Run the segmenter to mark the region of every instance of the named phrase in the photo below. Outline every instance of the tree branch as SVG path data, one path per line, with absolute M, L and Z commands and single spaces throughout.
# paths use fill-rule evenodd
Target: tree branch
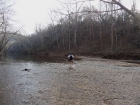
M 132 12 L 120 3 L 115 0 L 111 0 L 114 2 L 127 12 L 134 17 L 134 18 L 140 22 L 140 18 L 138 17 Z
M 69 14 L 65 14 L 61 12 L 54 11 L 52 12 L 58 13 L 62 15 L 69 15 L 79 13 L 84 13 L 88 12 L 99 13 L 108 12 L 112 12 L 108 10 L 109 11 L 101 11 L 95 10 L 93 11 L 89 11 L 77 12 L 72 12 Z M 112 10 L 113 11 L 123 10 L 121 9 L 123 8 L 121 8 Z
M 103 2 L 111 4 L 117 4 L 113 2 L 107 2 L 109 1 L 100 0 Z
M 13 36 L 17 34 L 20 30 L 22 27 L 20 29 L 13 33 L 10 34 L 12 34 L 10 38 L 3 44 L 5 45 L 2 45 L 1 51 L 3 49 Z M 4 34 L 6 35 L 6 31 Z
M 70 3 L 62 2 L 58 0 L 56 0 L 60 3 L 67 4 L 74 4 L 84 2 L 91 1 L 95 1 L 93 0 L 86 0 L 74 2 Z

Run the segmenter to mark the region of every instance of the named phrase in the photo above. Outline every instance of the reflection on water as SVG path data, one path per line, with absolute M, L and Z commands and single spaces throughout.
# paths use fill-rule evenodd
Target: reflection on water
M 19 62 L 23 61 L 27 62 L 26 61 L 36 62 L 40 63 L 47 62 L 53 62 L 58 63 L 65 62 L 67 59 L 67 57 L 57 57 L 45 56 L 41 56 L 29 55 L 15 54 L 8 54 L 10 55 L 6 55 L 4 58 L 3 56 L 1 60 L 10 61 L 19 61 Z

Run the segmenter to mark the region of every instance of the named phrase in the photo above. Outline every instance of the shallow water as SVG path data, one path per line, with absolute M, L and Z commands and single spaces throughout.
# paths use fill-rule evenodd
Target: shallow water
M 40 103 L 35 101 L 39 101 L 37 100 L 36 100 L 38 96 L 36 96 L 38 92 L 41 92 L 41 90 L 48 89 L 53 81 L 51 80 L 55 78 L 58 71 L 55 69 L 57 69 L 57 65 L 63 65 L 67 60 L 66 58 L 58 57 L 43 57 L 27 56 L 19 55 L 15 55 L 13 56 L 9 56 L 1 58 L 0 63 L 0 105 L 33 105 L 33 103 Z M 25 68 L 30 69 L 29 71 L 24 71 Z

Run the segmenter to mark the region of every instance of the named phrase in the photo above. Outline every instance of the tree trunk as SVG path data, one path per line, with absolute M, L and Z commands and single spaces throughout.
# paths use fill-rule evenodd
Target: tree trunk
M 70 13 L 69 16 L 69 27 L 68 31 L 69 39 L 69 52 L 71 49 L 71 45 L 70 32 Z
M 113 38 L 114 40 L 113 30 L 114 26 L 113 28 L 113 4 L 111 4 L 111 51 L 113 48 L 114 42 Z

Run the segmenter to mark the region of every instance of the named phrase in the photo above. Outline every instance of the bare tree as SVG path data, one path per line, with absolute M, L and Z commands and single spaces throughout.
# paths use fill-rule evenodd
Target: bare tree
M 6 39 L 6 33 L 8 29 L 7 30 L 8 22 L 9 16 L 8 18 L 9 10 L 9 6 L 7 6 L 6 2 L 4 0 L 0 0 L 0 53 L 2 51 L 5 45 Z
M 7 52 L 3 50 L 7 50 L 4 48 L 8 46 L 7 45 L 10 41 L 10 40 L 13 36 L 17 35 L 17 34 L 21 28 L 20 29 L 15 31 L 11 30 L 12 29 L 10 24 L 12 12 L 12 9 L 11 8 L 13 4 L 9 4 L 9 1 L 5 0 L 0 0 L 0 53 L 5 52 Z

